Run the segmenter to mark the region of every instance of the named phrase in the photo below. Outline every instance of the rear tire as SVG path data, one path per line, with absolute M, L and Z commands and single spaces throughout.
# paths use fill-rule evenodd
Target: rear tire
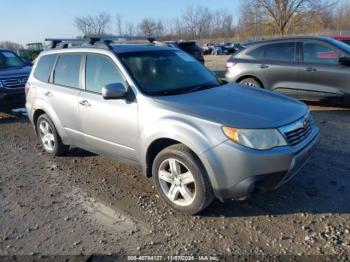
M 163 200 L 176 211 L 193 215 L 202 211 L 211 204 L 214 199 L 213 191 L 206 172 L 202 164 L 196 155 L 187 147 L 181 144 L 177 144 L 168 147 L 159 152 L 153 163 L 152 172 L 155 185 Z
M 238 82 L 241 84 L 251 87 L 263 88 L 263 86 L 254 78 L 246 78 Z
M 36 124 L 36 132 L 39 140 L 42 146 L 47 153 L 57 156 L 59 156 L 63 155 L 67 153 L 69 149 L 69 146 L 63 144 L 61 139 L 53 123 L 47 114 L 43 114 L 39 116 L 39 117 Z

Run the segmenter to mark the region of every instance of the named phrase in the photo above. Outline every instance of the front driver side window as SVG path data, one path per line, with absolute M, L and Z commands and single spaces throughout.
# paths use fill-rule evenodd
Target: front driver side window
M 321 44 L 309 42 L 310 43 L 307 42 L 303 44 L 303 52 L 304 62 L 309 63 L 316 63 L 337 64 L 339 56 L 337 52 L 327 46 Z
M 97 55 L 93 54 L 94 55 L 87 55 L 86 66 L 86 90 L 91 92 L 98 93 L 102 93 L 102 88 L 109 84 L 122 83 L 125 87 L 125 81 L 121 73 L 112 60 L 105 56 L 101 55 Z

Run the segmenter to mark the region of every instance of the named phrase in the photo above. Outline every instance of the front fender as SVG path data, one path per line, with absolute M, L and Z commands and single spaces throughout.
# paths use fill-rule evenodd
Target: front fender
M 145 171 L 148 164 L 146 158 L 148 149 L 154 141 L 165 138 L 174 140 L 185 145 L 189 148 L 199 157 L 207 172 L 213 187 L 217 186 L 216 178 L 214 172 L 211 168 L 208 161 L 203 153 L 219 144 L 220 144 L 227 140 L 221 131 L 221 127 L 217 124 L 208 122 L 203 120 L 196 123 L 177 118 L 168 118 L 159 120 L 143 129 L 140 135 L 141 136 L 140 161 Z

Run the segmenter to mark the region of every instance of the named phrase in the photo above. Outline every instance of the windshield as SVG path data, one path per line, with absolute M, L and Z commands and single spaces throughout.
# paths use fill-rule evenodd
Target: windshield
M 207 69 L 196 60 L 189 55 L 179 50 L 177 51 L 167 50 L 165 51 L 153 51 L 132 53 L 120 54 L 119 56 L 124 64 L 143 92 L 149 95 L 172 95 L 196 91 L 208 88 L 219 86 L 220 84 L 217 78 Z
M 16 67 L 21 67 L 25 66 L 25 64 L 17 55 L 10 51 L 0 51 L 0 69 L 6 69 Z
M 349 45 L 345 43 L 334 39 L 330 39 L 330 42 L 333 44 L 337 47 L 341 49 L 350 55 L 350 47 Z

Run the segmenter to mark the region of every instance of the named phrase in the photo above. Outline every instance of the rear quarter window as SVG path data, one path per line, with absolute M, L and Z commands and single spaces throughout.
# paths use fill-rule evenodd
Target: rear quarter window
M 49 80 L 52 69 L 57 58 L 57 55 L 44 55 L 46 56 L 42 56 L 37 63 L 34 73 L 34 77 L 39 80 L 43 82 L 48 82 Z
M 264 58 L 264 54 L 265 46 L 260 47 L 256 48 L 248 53 L 249 56 L 256 59 L 260 59 Z

